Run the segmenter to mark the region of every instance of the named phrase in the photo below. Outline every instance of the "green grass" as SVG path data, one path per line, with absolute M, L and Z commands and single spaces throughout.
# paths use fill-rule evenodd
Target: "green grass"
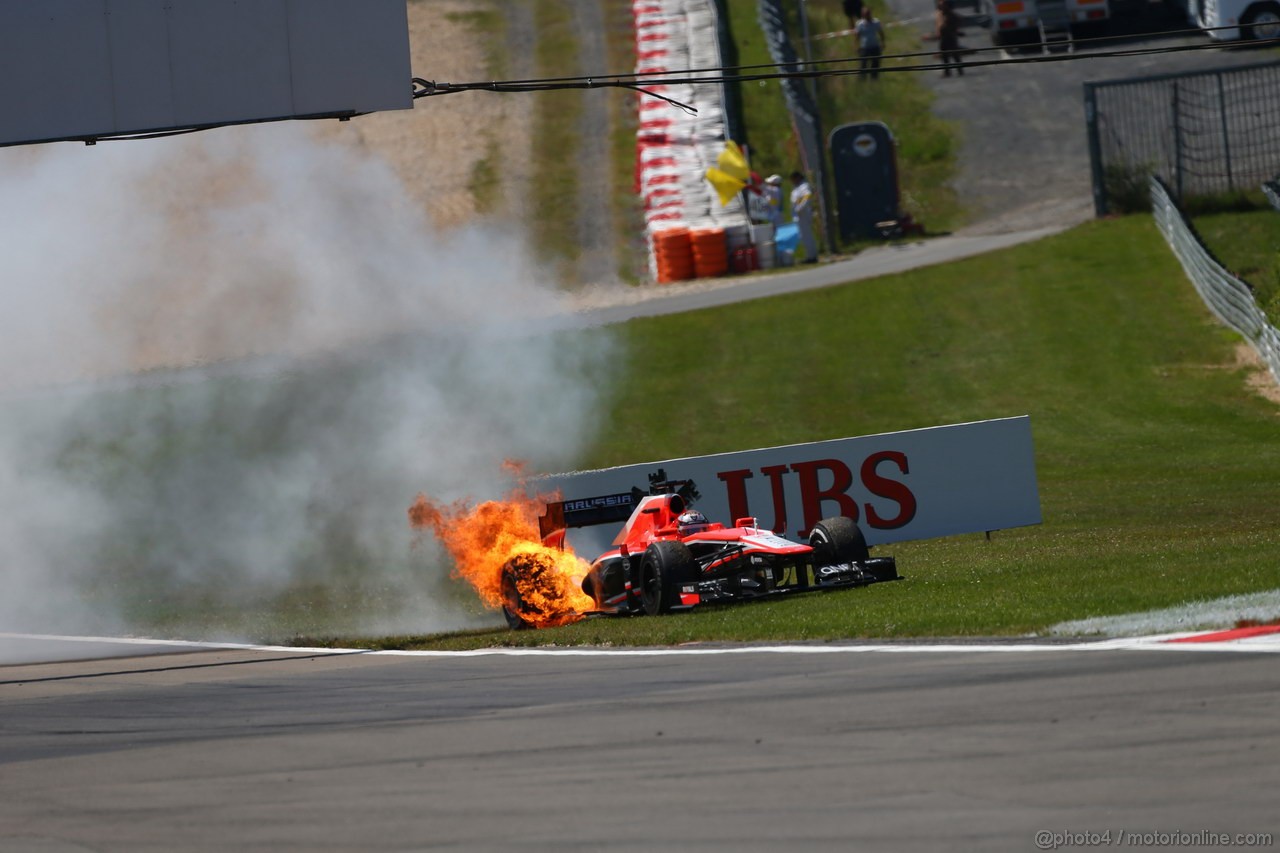
M 466 648 L 502 644 L 664 644 L 697 641 L 829 640 L 840 638 L 1024 634 L 1065 620 L 1146 610 L 1194 600 L 1280 587 L 1275 507 L 1280 506 L 1278 407 L 1246 390 L 1246 373 L 1232 364 L 1236 337 L 1215 325 L 1147 216 L 1089 223 L 1055 238 L 968 260 L 830 289 L 626 324 L 616 330 L 630 368 L 616 380 L 612 414 L 583 463 L 598 466 L 816 440 L 1021 414 L 1031 414 L 1044 520 L 1038 527 L 893 545 L 905 581 L 866 588 L 651 619 L 595 620 L 542 632 L 471 632 L 438 638 L 396 638 L 382 642 L 415 647 Z M 680 369 L 652 370 L 651 352 L 680 352 Z M 697 377 L 697 403 L 690 401 L 689 377 Z
M 1280 505 L 1280 408 L 1247 390 L 1247 373 L 1232 356 L 1239 339 L 1213 322 L 1147 215 L 1093 222 L 1035 244 L 903 274 L 711 310 L 631 322 L 605 330 L 615 348 L 596 385 L 608 391 L 597 443 L 584 449 L 578 467 L 597 467 L 1030 414 L 1044 521 L 1039 527 L 892 545 L 905 581 L 653 619 L 601 620 L 540 632 L 484 631 L 435 638 L 350 636 L 355 625 L 406 621 L 416 601 L 430 600 L 451 612 L 475 612 L 475 595 L 436 566 L 400 552 L 394 536 L 367 537 L 344 504 L 309 507 L 311 539 L 291 554 L 288 583 L 252 583 L 252 567 L 233 565 L 206 548 L 202 523 L 177 539 L 200 557 L 201 575 L 187 577 L 156 561 L 151 542 L 183 532 L 190 497 L 171 492 L 183 479 L 161 476 L 170 469 L 208 466 L 234 448 L 236 466 L 268 469 L 291 459 L 300 425 L 337 418 L 345 410 L 319 387 L 358 387 L 370 364 L 337 362 L 280 377 L 221 377 L 210 387 L 179 383 L 141 390 L 107 390 L 70 408 L 65 433 L 79 436 L 56 460 L 68 482 L 122 499 L 113 525 L 98 532 L 94 594 L 119 610 L 137 631 L 184 636 L 251 636 L 265 641 L 454 648 L 509 644 L 664 644 L 684 642 L 1023 634 L 1063 621 L 1137 611 L 1280 587 L 1275 507 Z M 5 408 L 9 421 L 58 417 L 58 400 L 40 398 Z M 164 440 L 139 444 L 135 434 L 165 423 Z M 1226 234 L 1246 227 L 1224 223 Z
M 582 108 L 582 93 L 574 90 L 544 92 L 529 96 L 537 98 L 532 141 L 533 172 L 530 183 L 530 227 L 533 245 L 541 260 L 557 265 L 561 280 L 570 285 L 576 283 L 576 261 L 579 256 L 576 216 L 566 215 L 566 200 L 577 199 L 579 180 L 575 165 L 578 146 L 578 126 Z M 579 47 L 575 35 L 571 7 L 562 0 L 534 0 L 534 22 L 538 37 L 535 53 L 535 78 L 570 77 L 584 72 L 579 66 Z
M 629 284 L 636 284 L 647 275 L 647 249 L 642 201 L 635 187 L 636 143 L 639 95 L 616 90 L 608 102 L 610 126 L 610 159 L 612 166 L 611 196 L 620 280 Z M 635 37 L 631 8 L 625 4 L 602 1 L 606 30 L 607 69 L 610 74 L 630 73 L 635 70 Z
M 444 17 L 449 21 L 462 24 L 479 37 L 477 41 L 483 46 L 486 77 L 494 81 L 510 77 L 509 57 L 504 47 L 507 35 L 507 19 L 498 8 L 484 7 L 461 12 L 447 12 Z M 489 132 L 486 139 L 484 156 L 473 164 L 468 181 L 468 189 L 474 200 L 477 213 L 485 216 L 497 212 L 502 202 L 501 149 L 494 132 Z
M 1260 202 L 1257 209 L 1250 212 L 1224 212 L 1203 214 L 1194 217 L 1193 224 L 1206 245 L 1226 268 L 1253 286 L 1255 298 L 1273 325 L 1280 325 L 1280 214 L 1264 202 Z
M 490 79 L 501 80 L 510 77 L 508 56 L 504 47 L 507 31 L 507 19 L 501 10 L 490 6 L 462 12 L 448 12 L 443 16 L 449 21 L 463 24 L 480 37 L 479 42 L 483 47 L 486 73 Z
M 468 182 L 468 189 L 474 200 L 477 212 L 482 215 L 491 214 L 499 208 L 502 194 L 501 178 L 499 171 L 501 152 L 497 139 L 492 134 L 488 134 L 485 144 L 485 155 L 473 164 Z

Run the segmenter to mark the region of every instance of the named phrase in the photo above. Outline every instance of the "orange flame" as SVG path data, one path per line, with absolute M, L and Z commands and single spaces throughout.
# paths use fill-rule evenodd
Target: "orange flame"
M 569 549 L 561 550 L 541 544 L 537 519 L 545 504 L 528 496 L 518 487 L 504 500 L 484 502 L 473 507 L 462 501 L 445 506 L 420 493 L 408 511 L 411 526 L 420 530 L 430 529 L 454 559 L 454 575 L 471 583 L 487 606 L 499 610 L 505 602 L 501 583 L 504 567 L 511 563 L 520 597 L 520 615 L 525 622 L 540 628 L 567 624 L 579 620 L 583 611 L 594 609 L 595 600 L 581 591 L 581 583 L 591 566 Z

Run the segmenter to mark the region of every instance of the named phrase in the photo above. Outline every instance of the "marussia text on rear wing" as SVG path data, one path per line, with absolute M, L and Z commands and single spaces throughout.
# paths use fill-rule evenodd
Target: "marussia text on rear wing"
M 574 528 L 579 528 L 626 521 L 644 496 L 641 490 L 633 488 L 630 492 L 551 502 L 547 504 L 545 513 L 539 518 L 540 535 L 545 539 L 554 532 Z
M 549 502 L 544 513 L 539 519 L 540 536 L 545 540 L 553 533 L 565 530 L 627 521 L 634 510 L 646 496 L 660 494 L 679 494 L 686 504 L 692 505 L 700 496 L 693 480 L 669 480 L 663 467 L 648 475 L 649 491 L 634 487 L 627 492 Z

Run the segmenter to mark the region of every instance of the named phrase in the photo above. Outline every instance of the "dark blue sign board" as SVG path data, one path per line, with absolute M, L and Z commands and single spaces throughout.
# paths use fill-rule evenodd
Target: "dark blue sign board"
M 898 221 L 900 213 L 899 193 L 894 140 L 887 126 L 880 122 L 864 122 L 844 125 L 835 129 L 829 137 L 841 239 L 880 237 L 882 232 L 881 224 Z

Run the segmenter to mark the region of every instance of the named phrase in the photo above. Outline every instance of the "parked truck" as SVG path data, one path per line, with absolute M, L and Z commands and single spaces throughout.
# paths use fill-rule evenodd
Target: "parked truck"
M 1101 29 L 1111 17 L 1110 0 L 980 0 L 979 11 L 989 22 L 992 42 L 997 46 L 1038 43 L 1046 50 L 1056 47 L 1069 50 L 1073 34 L 1085 29 Z

